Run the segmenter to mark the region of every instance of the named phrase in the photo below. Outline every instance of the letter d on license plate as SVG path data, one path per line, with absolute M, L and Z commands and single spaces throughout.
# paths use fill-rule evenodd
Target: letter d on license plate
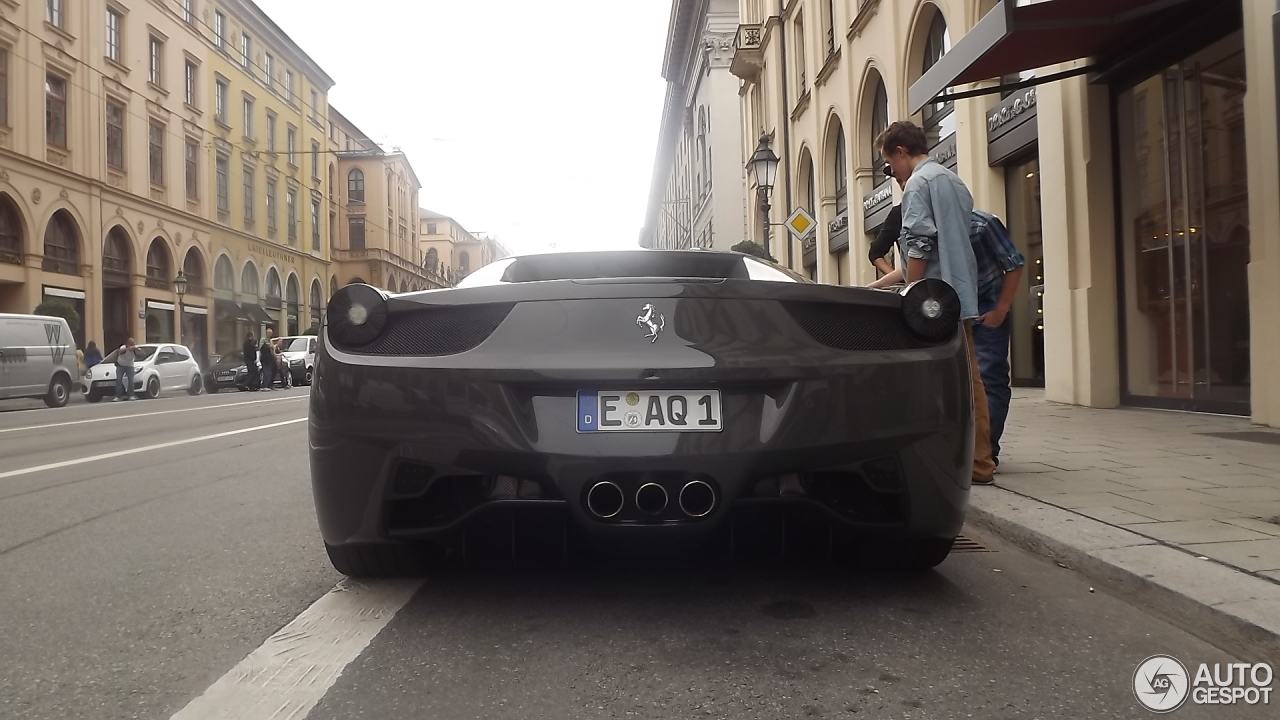
M 577 432 L 679 432 L 722 431 L 721 399 L 719 390 L 691 391 L 638 391 L 579 391 L 577 395 L 578 416 L 577 421 Z

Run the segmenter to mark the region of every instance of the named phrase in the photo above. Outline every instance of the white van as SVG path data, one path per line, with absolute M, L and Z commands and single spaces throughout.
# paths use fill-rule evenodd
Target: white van
M 33 315 L 0 314 L 0 399 L 29 398 L 41 398 L 51 409 L 67 405 L 74 384 L 79 375 L 75 341 L 68 325 L 63 318 Z

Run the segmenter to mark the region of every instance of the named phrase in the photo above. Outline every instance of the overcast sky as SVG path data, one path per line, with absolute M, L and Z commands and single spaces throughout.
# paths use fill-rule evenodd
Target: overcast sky
M 423 186 L 419 205 L 455 218 L 471 231 L 494 233 L 511 252 L 635 247 L 642 226 L 665 89 L 661 67 L 671 0 L 304 0 L 256 0 L 257 4 L 336 81 L 329 102 L 386 149 L 397 145 L 407 153 Z

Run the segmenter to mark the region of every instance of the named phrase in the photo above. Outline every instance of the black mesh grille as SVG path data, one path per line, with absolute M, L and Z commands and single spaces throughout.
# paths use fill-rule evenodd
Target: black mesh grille
M 387 326 L 379 338 L 366 347 L 353 349 L 355 353 L 376 355 L 419 356 L 441 356 L 461 353 L 476 348 L 493 333 L 511 311 L 513 303 L 431 308 L 419 310 L 393 312 L 388 318 Z
M 934 343 L 923 340 L 911 333 L 897 309 L 826 303 L 789 302 L 784 304 L 792 317 L 813 339 L 832 348 L 849 351 L 897 351 L 927 348 L 945 344 L 946 340 Z

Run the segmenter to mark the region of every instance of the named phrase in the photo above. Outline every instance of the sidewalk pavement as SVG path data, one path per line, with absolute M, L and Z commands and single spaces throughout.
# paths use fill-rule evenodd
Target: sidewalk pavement
M 1043 391 L 1015 389 L 994 487 L 975 487 L 971 493 L 970 521 L 1080 571 L 1121 592 L 1135 594 L 1182 625 L 1239 654 L 1242 660 L 1280 662 L 1280 431 L 1252 426 L 1248 419 L 1135 409 L 1094 410 L 1046 402 Z

